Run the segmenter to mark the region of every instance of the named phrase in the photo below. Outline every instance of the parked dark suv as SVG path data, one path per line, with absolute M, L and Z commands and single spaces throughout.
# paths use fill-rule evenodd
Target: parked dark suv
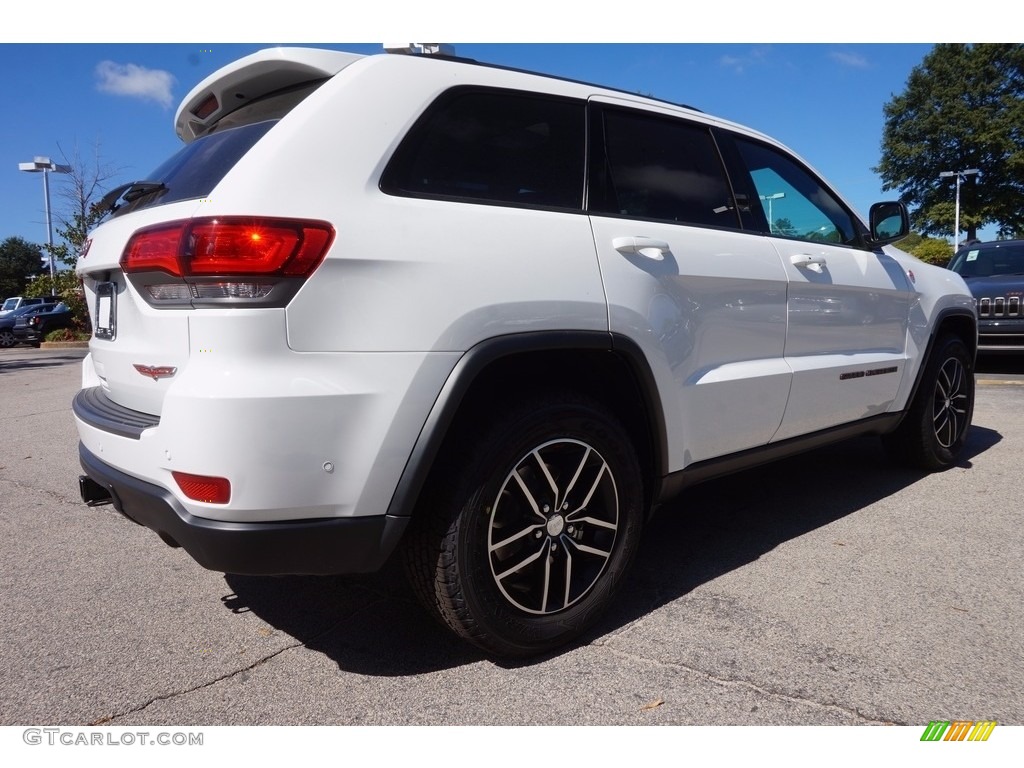
M 51 305 L 37 313 L 30 314 L 16 319 L 13 329 L 13 333 L 16 343 L 27 343 L 38 347 L 47 334 L 52 331 L 71 327 L 73 320 L 73 312 L 62 302 L 55 306 Z
M 1024 240 L 1003 240 L 966 245 L 959 250 L 950 265 L 950 269 L 962 276 L 976 301 L 979 315 L 979 352 L 1024 353 L 1024 315 L 1021 304 L 1024 293 Z
M 18 339 L 13 331 L 18 320 L 40 313 L 50 311 L 57 305 L 51 304 L 28 304 L 12 311 L 8 316 L 0 318 L 0 348 L 12 347 L 25 339 Z

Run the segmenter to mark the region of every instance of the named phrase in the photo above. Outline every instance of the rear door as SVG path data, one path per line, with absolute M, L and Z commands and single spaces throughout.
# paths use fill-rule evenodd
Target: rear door
M 723 165 L 709 126 L 668 109 L 663 113 L 632 108 L 628 101 L 608 98 L 591 100 L 589 213 L 608 301 L 610 330 L 640 343 L 659 383 L 669 433 L 670 469 L 768 443 L 781 423 L 792 378 L 784 359 L 787 275 L 772 244 L 764 236 L 742 232 L 743 221 L 750 213 L 736 208 Z

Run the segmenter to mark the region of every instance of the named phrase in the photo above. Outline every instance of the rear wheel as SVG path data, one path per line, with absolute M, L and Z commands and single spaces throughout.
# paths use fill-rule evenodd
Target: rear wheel
M 427 607 L 457 634 L 491 653 L 506 656 L 538 654 L 567 642 L 592 626 L 611 600 L 636 550 L 643 516 L 642 479 L 636 455 L 623 428 L 600 404 L 571 398 L 546 398 L 527 403 L 475 438 L 464 442 L 458 458 L 452 457 L 425 496 L 409 541 L 407 564 L 413 587 Z
M 975 384 L 972 358 L 964 342 L 956 336 L 944 336 L 939 339 L 926 365 L 916 396 L 899 428 L 884 438 L 886 448 L 896 457 L 913 466 L 930 471 L 946 469 L 955 463 L 964 446 L 973 413 Z

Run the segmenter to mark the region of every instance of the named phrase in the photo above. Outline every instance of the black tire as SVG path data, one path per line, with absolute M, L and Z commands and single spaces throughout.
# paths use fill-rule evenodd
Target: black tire
M 965 344 L 957 336 L 944 336 L 939 338 L 927 362 L 915 397 L 899 428 L 882 439 L 890 455 L 911 466 L 929 471 L 944 470 L 954 465 L 965 444 L 973 413 L 975 388 L 973 360 Z
M 510 658 L 542 653 L 570 641 L 592 626 L 611 601 L 636 551 L 644 519 L 642 478 L 636 454 L 624 429 L 600 404 L 572 397 L 550 396 L 527 402 L 476 436 L 460 440 L 423 496 L 406 543 L 406 566 L 414 590 L 430 611 L 463 638 L 490 653 Z
M 0 348 L 7 348 L 12 347 L 16 344 L 16 340 L 11 330 L 5 329 L 0 329 Z

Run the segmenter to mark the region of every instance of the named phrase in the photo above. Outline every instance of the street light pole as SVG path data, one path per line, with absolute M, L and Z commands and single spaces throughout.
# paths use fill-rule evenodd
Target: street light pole
M 953 250 L 955 254 L 958 249 L 959 235 L 960 190 L 961 183 L 966 175 L 975 175 L 979 173 L 979 169 L 975 168 L 956 171 L 948 171 L 940 172 L 939 179 L 955 177 L 956 181 L 955 206 L 955 216 L 954 233 Z
M 44 199 L 46 227 L 47 231 L 48 258 L 51 281 L 51 295 L 56 296 L 55 268 L 52 250 L 52 231 L 48 177 L 51 172 L 68 174 L 72 170 L 70 166 L 55 163 L 49 157 L 41 156 L 35 156 L 31 162 L 19 163 L 18 167 L 20 171 L 35 173 L 41 172 L 43 176 Z
M 768 214 L 769 232 L 774 234 L 773 207 L 773 201 L 779 199 L 785 198 L 786 195 L 783 191 L 768 195 L 759 195 L 760 200 L 768 202 Z

